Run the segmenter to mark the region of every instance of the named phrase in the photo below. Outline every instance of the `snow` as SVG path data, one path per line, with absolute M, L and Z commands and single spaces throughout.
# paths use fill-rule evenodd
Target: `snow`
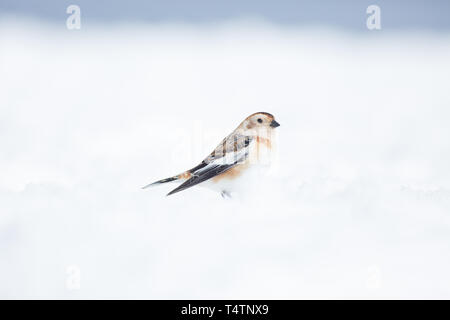
M 226 299 L 253 298 L 450 298 L 450 129 L 449 124 L 450 38 L 448 34 L 370 32 L 346 33 L 333 30 L 281 27 L 253 21 L 236 21 L 204 28 L 177 24 L 86 26 L 77 31 L 66 30 L 64 25 L 43 25 L 34 21 L 1 19 L 0 28 L 0 298 L 113 298 Z M 142 186 L 194 166 L 247 116 L 256 111 L 272 112 L 278 121 L 277 156 L 270 173 L 248 195 L 227 201 L 205 188 L 193 188 L 166 198 L 173 185 L 141 190 Z M 73 269 L 79 270 L 78 286 L 70 286 Z

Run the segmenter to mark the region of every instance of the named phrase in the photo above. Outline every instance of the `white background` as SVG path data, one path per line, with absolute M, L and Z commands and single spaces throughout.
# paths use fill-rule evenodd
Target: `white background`
M 354 298 L 450 298 L 450 125 L 450 36 L 440 34 L 364 31 L 356 34 L 315 28 L 277 27 L 255 21 L 236 21 L 208 28 L 172 24 L 102 27 L 69 31 L 63 23 L 58 28 L 33 22 L 2 20 L 0 38 L 0 298 Z M 174 185 L 142 190 L 143 185 L 193 167 L 251 112 L 270 111 L 282 125 L 278 129 L 277 160 L 269 175 L 247 196 L 226 201 L 208 189 L 193 188 L 170 197 L 164 196 Z M 80 269 L 79 289 L 68 287 L 70 265 Z

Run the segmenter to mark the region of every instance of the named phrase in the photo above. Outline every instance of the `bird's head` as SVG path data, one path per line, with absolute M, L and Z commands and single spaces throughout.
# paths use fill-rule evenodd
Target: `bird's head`
M 276 121 L 275 120 L 273 115 L 269 113 L 263 112 L 258 112 L 249 116 L 243 121 L 241 125 L 242 129 L 247 130 L 258 130 L 259 132 L 259 129 L 272 130 L 281 125 Z

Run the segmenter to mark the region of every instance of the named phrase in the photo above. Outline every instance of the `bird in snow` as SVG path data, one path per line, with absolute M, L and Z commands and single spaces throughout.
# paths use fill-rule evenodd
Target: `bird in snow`
M 258 112 L 249 116 L 229 135 L 198 165 L 180 174 L 146 185 L 143 189 L 153 186 L 171 182 L 182 182 L 179 186 L 172 190 L 166 195 L 171 195 L 201 183 L 203 185 L 221 192 L 222 197 L 231 197 L 231 193 L 238 182 L 251 168 L 256 166 L 269 156 L 272 149 L 272 140 L 274 129 L 280 125 L 270 113 L 262 112 Z

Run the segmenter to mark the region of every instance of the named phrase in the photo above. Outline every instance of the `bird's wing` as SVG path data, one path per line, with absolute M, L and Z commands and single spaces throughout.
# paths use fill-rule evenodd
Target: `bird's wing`
M 251 141 L 253 137 L 244 135 L 238 133 L 234 133 L 222 140 L 222 141 L 214 150 L 203 162 L 209 163 L 228 156 L 232 153 L 238 154 L 241 150 L 247 150 Z
M 237 134 L 233 134 L 223 140 L 221 144 L 206 158 L 202 162 L 201 164 L 190 170 L 191 176 L 189 179 L 166 195 L 170 195 L 181 191 L 191 187 L 214 177 L 229 170 L 238 164 L 242 163 L 248 158 L 250 142 L 253 141 L 251 137 L 241 135 Z

